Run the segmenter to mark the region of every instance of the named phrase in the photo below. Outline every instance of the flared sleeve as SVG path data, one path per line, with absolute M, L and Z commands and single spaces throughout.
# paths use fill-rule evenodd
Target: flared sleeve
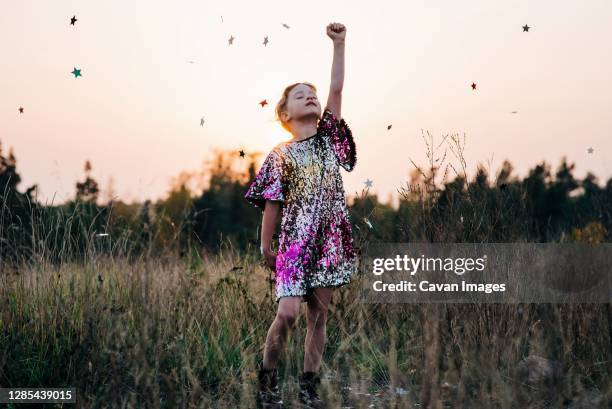
M 352 171 L 356 163 L 356 148 L 351 130 L 343 118 L 338 120 L 330 109 L 326 107 L 321 118 L 318 125 L 318 132 L 328 141 L 332 148 L 340 166 L 348 171 Z
M 272 150 L 265 159 L 257 175 L 244 196 L 247 201 L 263 211 L 265 207 L 266 200 L 276 201 L 280 201 L 284 203 L 285 199 L 284 192 L 284 187 L 282 177 L 282 159 L 280 155 L 276 150 Z

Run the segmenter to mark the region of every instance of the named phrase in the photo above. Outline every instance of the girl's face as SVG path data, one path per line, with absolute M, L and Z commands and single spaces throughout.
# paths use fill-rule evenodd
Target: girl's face
M 303 84 L 299 84 L 292 89 L 288 95 L 286 109 L 285 118 L 285 122 L 288 122 L 292 119 L 304 119 L 308 117 L 313 117 L 320 118 L 321 114 L 321 106 L 316 94 L 310 86 Z

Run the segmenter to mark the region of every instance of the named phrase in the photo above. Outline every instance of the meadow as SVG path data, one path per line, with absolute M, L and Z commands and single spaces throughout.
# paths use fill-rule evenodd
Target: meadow
M 208 233 L 221 231 L 219 220 L 233 220 L 215 205 L 214 197 L 243 194 L 245 186 L 219 177 L 206 194 L 191 199 L 180 188 L 163 203 L 169 208 L 184 200 L 217 213 L 208 219 L 199 219 L 203 212 L 156 212 L 151 219 L 140 207 L 109 203 L 104 214 L 97 205 L 78 200 L 68 206 L 23 211 L 4 190 L 0 227 L 0 387 L 77 387 L 78 408 L 253 408 L 256 384 L 255 364 L 261 356 L 266 334 L 275 313 L 273 278 L 258 254 L 257 229 L 241 241 L 230 234 L 218 238 Z M 612 304 L 367 304 L 358 298 L 363 277 L 357 274 L 351 284 L 335 292 L 330 308 L 322 370 L 322 389 L 329 408 L 609 408 L 612 401 Z M 474 242 L 609 242 L 612 182 L 596 190 L 592 177 L 576 182 L 564 162 L 553 179 L 542 164 L 523 180 L 509 177 L 512 169 L 506 166 L 491 184 L 482 171 L 470 182 L 459 176 L 439 187 L 432 160 L 430 171 L 413 174 L 422 190 L 404 189 L 404 201 L 396 212 L 366 193 L 350 203 L 356 247 L 375 241 Z M 302 316 L 289 336 L 279 367 L 285 401 L 290 403 L 297 397 L 297 375 L 302 368 L 305 322 Z M 580 195 L 569 195 L 579 185 L 585 191 Z M 115 217 L 129 210 L 135 218 Z M 213 249 L 203 243 L 208 240 L 218 244 Z M 253 213 L 255 226 L 261 214 Z

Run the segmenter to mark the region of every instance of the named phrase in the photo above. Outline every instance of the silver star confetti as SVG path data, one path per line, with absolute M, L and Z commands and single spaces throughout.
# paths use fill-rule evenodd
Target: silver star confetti
M 373 181 L 369 179 L 368 179 L 364 182 L 367 188 L 373 187 L 372 186 Z
M 594 151 L 595 150 L 591 147 L 589 147 L 588 150 L 587 150 L 589 154 L 592 154 Z
M 228 41 L 230 46 L 231 45 L 233 44 L 233 40 L 236 39 L 232 36 L 231 35 Z
M 200 121 L 200 125 L 203 126 L 205 121 L 204 122 L 204 117 L 202 117 Z
M 266 46 L 267 46 L 268 41 L 269 43 L 268 38 L 268 36 L 265 36 L 264 39 L 263 45 Z
M 286 24 L 284 22 L 283 25 L 282 23 L 283 27 L 285 27 L 287 29 L 291 28 Z

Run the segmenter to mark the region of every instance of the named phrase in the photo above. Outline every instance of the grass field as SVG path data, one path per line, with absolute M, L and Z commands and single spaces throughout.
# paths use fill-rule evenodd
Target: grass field
M 77 387 L 79 407 L 157 407 L 253 408 L 256 382 L 255 363 L 260 358 L 266 333 L 276 311 L 269 274 L 255 254 L 241 253 L 227 246 L 217 255 L 195 252 L 182 257 L 165 253 L 131 260 L 93 253 L 85 263 L 52 265 L 43 261 L 2 272 L 0 287 L 0 384 L 4 387 Z M 609 407 L 611 358 L 609 304 L 569 305 L 366 304 L 359 301 L 360 276 L 334 294 L 328 320 L 327 343 L 323 359 L 323 391 L 330 408 L 419 408 L 423 407 L 476 408 L 583 408 Z M 296 397 L 297 377 L 302 365 L 305 324 L 303 316 L 290 334 L 279 368 L 286 402 Z M 543 358 L 535 370 L 520 361 L 529 356 Z M 547 372 L 548 365 L 560 365 L 559 372 Z

